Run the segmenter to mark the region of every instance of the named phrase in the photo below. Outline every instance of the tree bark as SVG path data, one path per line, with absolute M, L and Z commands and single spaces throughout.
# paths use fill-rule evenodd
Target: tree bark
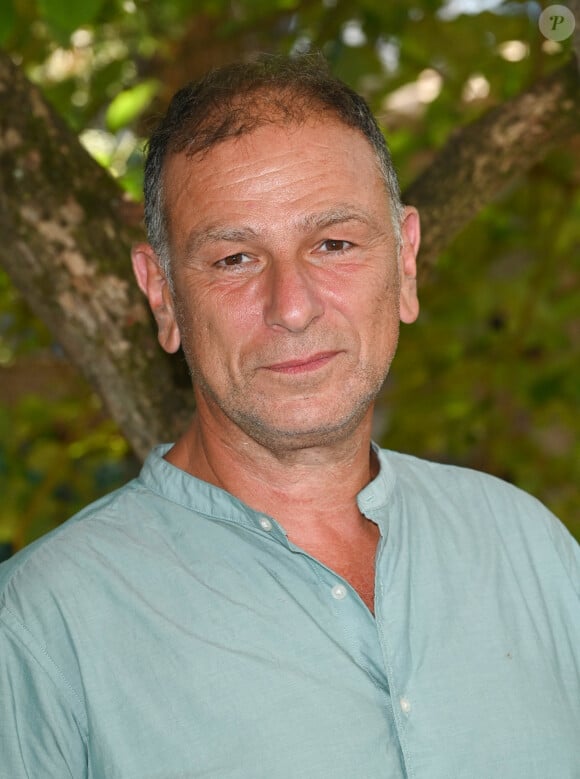
M 403 200 L 420 210 L 423 233 L 420 260 L 420 278 L 425 278 L 441 252 L 461 229 L 466 226 L 481 209 L 499 195 L 504 188 L 545 156 L 553 148 L 580 130 L 580 79 L 576 60 L 572 59 L 566 66 L 536 83 L 532 88 L 513 99 L 494 108 L 477 120 L 452 135 L 429 166 L 403 193 Z
M 129 260 L 129 245 L 143 234 L 125 218 L 126 205 L 118 186 L 84 150 L 75 134 L 67 128 L 9 58 L 0 53 L 0 226 L 3 238 L 0 248 L 0 261 L 31 306 L 101 396 L 133 448 L 141 459 L 156 442 L 173 440 L 183 429 L 193 409 L 192 394 L 182 358 L 168 358 L 157 345 L 150 315 L 132 277 Z M 405 192 L 405 199 L 421 209 L 423 230 L 422 268 L 428 268 L 457 232 L 508 183 L 544 156 L 551 147 L 577 131 L 580 106 L 578 70 L 573 62 L 512 101 L 497 107 L 473 124 L 457 132 L 419 179 Z
M 37 88 L 30 84 L 8 57 L 0 54 L 0 262 L 37 315 L 44 320 L 73 363 L 80 368 L 102 398 L 137 455 L 142 458 L 155 442 L 174 440 L 193 407 L 190 383 L 183 380 L 183 364 L 166 356 L 157 345 L 148 309 L 133 280 L 128 254 L 132 242 L 143 235 L 123 219 L 125 204 L 118 186 L 86 152 L 75 135 L 48 106 Z

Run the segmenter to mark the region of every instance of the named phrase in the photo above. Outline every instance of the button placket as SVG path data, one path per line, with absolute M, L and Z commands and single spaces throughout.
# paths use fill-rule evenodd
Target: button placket
M 341 584 L 335 584 L 331 589 L 331 593 L 333 598 L 337 600 L 342 600 L 346 597 L 347 593 L 346 587 Z

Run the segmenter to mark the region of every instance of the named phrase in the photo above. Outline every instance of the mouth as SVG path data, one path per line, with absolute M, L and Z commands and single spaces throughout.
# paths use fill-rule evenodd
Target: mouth
M 266 369 L 275 373 L 288 375 L 304 373 L 315 371 L 327 365 L 339 352 L 334 351 L 322 352 L 305 357 L 265 366 Z

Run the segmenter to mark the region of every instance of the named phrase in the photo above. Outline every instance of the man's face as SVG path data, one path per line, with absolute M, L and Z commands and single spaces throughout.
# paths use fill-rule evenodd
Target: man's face
M 334 120 L 327 119 L 290 127 L 266 125 L 245 136 L 220 143 L 203 156 L 175 155 L 168 160 L 164 180 L 171 246 L 175 297 L 170 306 L 193 377 L 199 414 L 209 416 L 223 428 L 233 425 L 269 449 L 286 450 L 328 444 L 345 438 L 372 413 L 372 403 L 386 376 L 397 345 L 399 318 L 410 322 L 418 315 L 413 276 L 418 230 L 416 213 L 410 210 L 403 224 L 403 250 L 399 261 L 387 193 L 373 150 L 363 135 Z M 175 350 L 177 341 L 159 338 L 168 350 Z

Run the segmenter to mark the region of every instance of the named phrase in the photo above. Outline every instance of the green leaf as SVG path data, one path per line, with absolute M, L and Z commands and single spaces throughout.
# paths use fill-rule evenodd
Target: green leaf
M 71 34 L 81 26 L 89 24 L 94 21 L 105 0 L 37 0 L 40 15 L 52 31 L 56 39 L 62 44 L 66 44 Z
M 126 126 L 136 119 L 149 105 L 161 86 L 157 80 L 150 79 L 118 94 L 110 104 L 106 114 L 106 121 L 108 129 L 114 132 Z
M 0 45 L 4 44 L 14 29 L 16 20 L 16 16 L 12 0 L 4 0 L 0 4 Z

